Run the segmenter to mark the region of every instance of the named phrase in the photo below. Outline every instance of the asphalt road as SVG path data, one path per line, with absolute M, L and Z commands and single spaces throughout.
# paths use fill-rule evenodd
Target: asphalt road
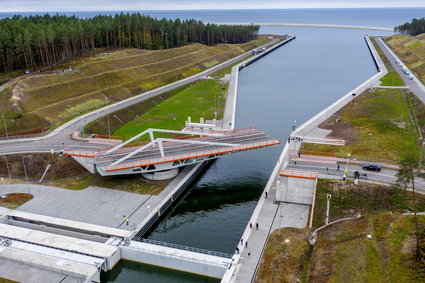
M 385 55 L 389 60 L 392 67 L 394 68 L 404 81 L 405 83 L 418 98 L 424 103 L 425 103 L 425 88 L 421 82 L 420 82 L 415 76 L 413 80 L 410 80 L 407 75 L 403 72 L 401 67 L 396 64 L 396 60 L 400 60 L 390 49 L 382 40 L 381 38 L 377 38 L 377 42 L 380 47 L 383 51 Z M 414 76 L 412 72 L 409 69 L 409 73 L 413 75 Z
M 338 176 L 342 179 L 342 177 L 346 168 L 346 163 L 328 162 L 319 161 L 295 160 L 291 160 L 288 165 L 287 169 L 292 170 L 309 171 L 314 172 L 318 172 L 322 174 L 326 174 Z M 362 169 L 361 164 L 351 164 L 349 163 L 347 168 L 348 172 L 348 179 L 353 180 L 354 172 L 358 170 L 361 174 L 365 174 L 368 176 L 361 176 L 359 181 L 372 181 L 380 183 L 391 184 L 395 183 L 397 179 L 395 175 L 398 170 L 389 168 L 383 167 L 380 172 L 371 171 Z M 418 189 L 425 192 L 425 180 L 417 177 L 415 184 Z M 337 167 L 340 163 L 340 169 L 338 172 Z
M 0 155 L 16 153 L 45 152 L 58 151 L 64 149 L 79 149 L 84 150 L 104 147 L 104 145 L 92 144 L 71 139 L 71 134 L 75 131 L 81 130 L 87 124 L 99 118 L 132 105 L 143 101 L 184 85 L 198 80 L 238 61 L 250 55 L 250 51 L 193 76 L 184 79 L 138 95 L 91 112 L 87 113 L 64 124 L 47 135 L 42 137 L 29 139 L 13 140 L 4 140 L 0 141 Z M 262 46 L 266 48 L 280 41 L 276 39 Z

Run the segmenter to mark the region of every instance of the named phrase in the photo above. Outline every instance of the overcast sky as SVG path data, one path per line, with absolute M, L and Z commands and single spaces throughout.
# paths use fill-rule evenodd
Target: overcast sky
M 330 8 L 375 7 L 425 7 L 425 0 L 324 0 L 265 0 L 261 1 L 255 0 L 57 0 L 53 1 L 47 0 L 0 0 L 0 12 L 21 11 L 105 11 L 113 10 L 115 11 L 130 10 L 176 10 L 199 9 L 259 9 L 282 8 Z

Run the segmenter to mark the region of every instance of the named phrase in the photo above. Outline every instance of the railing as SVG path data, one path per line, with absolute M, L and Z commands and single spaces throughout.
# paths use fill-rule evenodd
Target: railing
M 130 162 L 113 165 L 106 166 L 101 169 L 109 172 L 128 169 L 137 167 L 170 162 L 189 159 L 203 157 L 212 155 L 223 154 L 230 154 L 234 152 L 248 150 L 252 149 L 280 144 L 280 141 L 276 139 L 272 139 L 270 140 L 262 141 L 245 144 L 234 146 L 196 152 L 187 153 L 169 156 L 162 157 Z M 87 153 L 79 153 L 76 151 L 66 151 L 65 153 L 69 155 L 84 156 L 89 157 Z
M 134 237 L 133 240 L 150 244 L 160 246 L 177 249 L 182 250 L 199 253 L 209 255 L 225 258 L 232 258 L 233 255 L 220 252 L 213 251 L 197 248 L 191 247 L 175 244 L 158 241 L 154 240 L 136 237 Z
M 291 177 L 299 178 L 316 179 L 319 177 L 319 173 L 315 172 L 300 171 L 290 170 L 281 170 L 280 172 L 280 176 Z

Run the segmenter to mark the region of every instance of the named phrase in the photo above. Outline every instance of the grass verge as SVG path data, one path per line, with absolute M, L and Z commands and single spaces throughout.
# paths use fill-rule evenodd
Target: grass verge
M 403 80 L 399 75 L 392 67 L 386 56 L 384 54 L 382 50 L 376 42 L 374 37 L 373 39 L 372 37 L 372 42 L 376 50 L 383 61 L 389 73 L 384 76 L 384 77 L 380 79 L 382 87 L 383 86 L 403 86 L 405 85 Z

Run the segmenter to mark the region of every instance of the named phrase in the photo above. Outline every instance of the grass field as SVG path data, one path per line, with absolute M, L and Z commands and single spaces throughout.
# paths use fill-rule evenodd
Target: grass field
M 418 78 L 425 84 L 425 34 L 421 34 L 416 36 L 402 35 L 396 35 L 385 37 L 384 39 L 387 43 L 397 55 Z
M 258 39 L 244 44 L 221 44 L 214 46 L 208 46 L 197 44 L 166 50 L 150 51 L 135 49 L 126 49 L 117 51 L 110 54 L 103 54 L 73 63 L 73 71 L 59 74 L 43 75 L 37 75 L 23 78 L 12 87 L 0 92 L 0 112 L 5 114 L 10 135 L 52 126 L 79 115 L 87 111 L 115 102 L 192 75 L 248 51 L 269 41 L 264 36 Z M 0 128 L 0 135 L 4 134 L 4 127 L 2 122 Z
M 122 137 L 127 139 L 149 128 L 177 130 L 184 128 L 188 115 L 195 122 L 199 121 L 199 117 L 203 117 L 207 120 L 212 120 L 215 116 L 215 111 L 218 110 L 217 120 L 222 118 L 225 101 L 224 95 L 227 86 L 216 80 L 203 80 L 185 89 L 168 99 L 162 102 L 155 107 L 145 113 L 125 124 L 113 132 L 113 135 Z M 218 101 L 218 109 L 216 106 Z
M 316 151 L 335 152 L 345 156 L 347 153 L 351 153 L 354 157 L 360 157 L 372 158 L 397 161 L 400 155 L 406 148 L 417 147 L 419 152 L 417 126 L 412 109 L 416 110 L 423 109 L 423 104 L 419 102 L 416 98 L 413 98 L 414 103 L 411 102 L 411 96 L 405 94 L 404 90 L 392 89 L 377 89 L 371 93 L 367 92 L 356 98 L 353 103 L 349 104 L 326 121 L 320 125 L 320 128 L 328 129 L 333 131 L 330 136 L 334 138 L 344 139 L 346 142 L 346 146 L 335 146 L 316 144 L 303 143 L 303 150 Z M 340 118 L 340 122 L 336 123 L 336 118 Z
M 382 87 L 383 86 L 401 86 L 405 85 L 404 82 L 397 72 L 393 69 L 390 63 L 387 58 L 384 54 L 382 50 L 376 42 L 374 38 L 372 38 L 372 42 L 379 55 L 383 61 L 389 73 L 384 76 L 384 77 L 380 79 Z
M 332 194 L 330 213 L 330 220 L 334 220 L 361 212 L 363 218 L 343 222 L 335 224 L 319 232 L 316 244 L 313 249 L 308 243 L 309 229 L 284 228 L 274 231 L 270 236 L 258 270 L 255 282 L 259 283 L 286 282 L 385 282 L 423 282 L 425 278 L 424 265 L 416 260 L 414 250 L 415 246 L 414 227 L 413 217 L 393 214 L 387 211 L 399 212 L 410 211 L 412 207 L 411 202 L 411 192 L 402 190 L 393 191 L 388 187 L 366 184 L 355 185 L 351 183 L 329 180 L 319 180 L 317 189 L 314 219 L 314 228 L 324 224 L 326 205 L 326 194 Z M 418 195 L 418 210 L 425 210 L 425 196 Z M 425 231 L 425 216 L 419 216 L 420 231 Z M 366 235 L 371 235 L 370 240 Z

